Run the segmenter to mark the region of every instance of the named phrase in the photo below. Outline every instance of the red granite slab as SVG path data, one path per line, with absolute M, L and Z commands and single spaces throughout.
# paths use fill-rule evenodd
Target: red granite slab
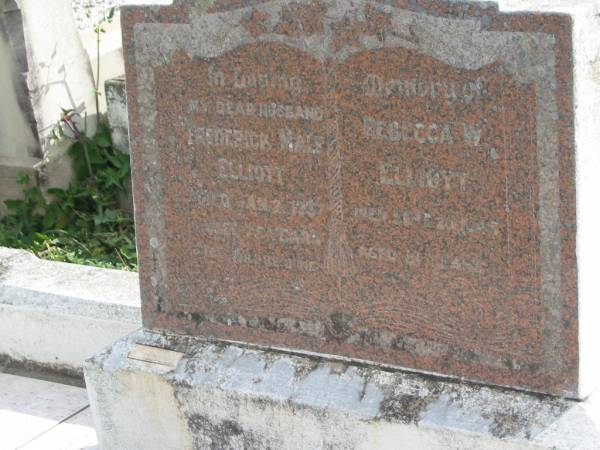
M 501 14 L 490 4 L 399 0 L 391 6 L 372 2 L 334 7 L 325 2 L 233 2 L 222 0 L 206 8 L 202 2 L 182 1 L 168 7 L 125 8 L 123 15 L 134 175 L 134 193 L 145 328 L 353 358 L 399 367 L 561 395 L 576 395 L 578 362 L 574 206 L 572 60 L 570 19 L 559 15 Z

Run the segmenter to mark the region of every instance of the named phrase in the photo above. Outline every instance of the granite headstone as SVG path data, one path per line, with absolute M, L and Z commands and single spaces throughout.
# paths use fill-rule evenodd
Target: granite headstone
M 149 329 L 346 357 L 477 381 L 563 395 L 578 395 L 578 309 L 575 240 L 574 120 L 571 18 L 557 14 L 503 14 L 491 2 L 473 3 L 421 0 L 381 2 L 361 0 L 177 1 L 172 6 L 123 9 L 134 189 L 144 324 Z

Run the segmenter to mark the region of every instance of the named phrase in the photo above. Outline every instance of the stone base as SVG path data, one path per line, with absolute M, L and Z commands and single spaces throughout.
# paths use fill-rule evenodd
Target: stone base
M 87 360 L 84 371 L 100 443 L 102 449 L 370 449 L 600 449 L 600 396 L 579 402 L 475 385 L 444 381 L 410 373 L 392 372 L 375 367 L 258 349 L 182 336 L 168 336 L 141 330 L 118 341 L 112 347 Z

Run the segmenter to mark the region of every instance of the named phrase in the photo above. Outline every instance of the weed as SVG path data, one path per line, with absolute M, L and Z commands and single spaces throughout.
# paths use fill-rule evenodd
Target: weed
M 105 26 L 112 22 L 115 11 L 113 7 L 93 26 L 96 37 L 96 62 L 97 70 L 94 89 L 97 131 L 93 137 L 87 137 L 87 125 L 81 133 L 75 120 L 77 114 L 72 110 L 62 110 L 59 124 L 53 131 L 55 140 L 69 139 L 68 153 L 72 159 L 75 177 L 67 189 L 52 188 L 47 190 L 48 200 L 38 188 L 31 186 L 28 176 L 20 175 L 16 181 L 23 186 L 23 199 L 4 201 L 10 213 L 0 221 L 0 246 L 28 249 L 40 257 L 51 260 L 131 270 L 137 270 L 133 217 L 119 206 L 119 201 L 126 192 L 126 187 L 130 181 L 130 157 L 113 146 L 108 127 L 100 122 L 99 104 L 100 48 L 101 33 L 105 33 Z
M 75 177 L 67 189 L 48 188 L 48 201 L 38 187 L 31 187 L 29 177 L 21 174 L 16 181 L 23 186 L 23 199 L 4 201 L 10 213 L 0 221 L 0 245 L 31 250 L 39 257 L 52 260 L 131 270 L 137 270 L 133 217 L 119 206 L 119 199 L 125 194 L 127 185 L 130 181 L 130 169 L 129 156 L 113 146 L 108 128 L 101 123 L 94 137 L 88 137 L 77 128 L 72 111 L 64 110 L 61 119 L 61 125 L 54 135 L 64 138 L 66 130 L 71 143 L 68 152 L 72 160 Z

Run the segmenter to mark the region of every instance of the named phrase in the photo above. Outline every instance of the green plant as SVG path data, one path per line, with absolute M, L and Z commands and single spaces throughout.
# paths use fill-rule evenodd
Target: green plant
M 108 12 L 103 14 L 99 21 L 94 24 L 93 28 L 96 35 L 96 73 L 94 89 L 96 112 L 96 122 L 98 126 L 100 122 L 99 98 L 101 94 L 99 90 L 100 76 L 100 45 L 102 33 L 106 33 L 106 25 L 112 23 L 115 12 L 115 8 L 111 7 Z M 87 9 L 86 14 L 89 18 L 91 15 L 91 10 Z
M 23 174 L 17 181 L 23 186 L 23 199 L 5 201 L 10 214 L 0 221 L 0 245 L 29 249 L 42 258 L 68 262 L 90 264 L 99 266 L 135 270 L 137 266 L 137 258 L 135 248 L 133 218 L 118 205 L 125 192 L 130 179 L 130 169 L 129 156 L 113 146 L 108 128 L 101 124 L 93 138 L 80 132 L 74 120 L 74 111 L 64 110 L 61 117 L 60 125 L 54 133 L 57 138 L 68 138 L 70 142 L 68 152 L 73 161 L 74 179 L 67 189 L 52 188 L 47 190 L 48 201 L 37 187 L 31 187 L 29 178 Z

